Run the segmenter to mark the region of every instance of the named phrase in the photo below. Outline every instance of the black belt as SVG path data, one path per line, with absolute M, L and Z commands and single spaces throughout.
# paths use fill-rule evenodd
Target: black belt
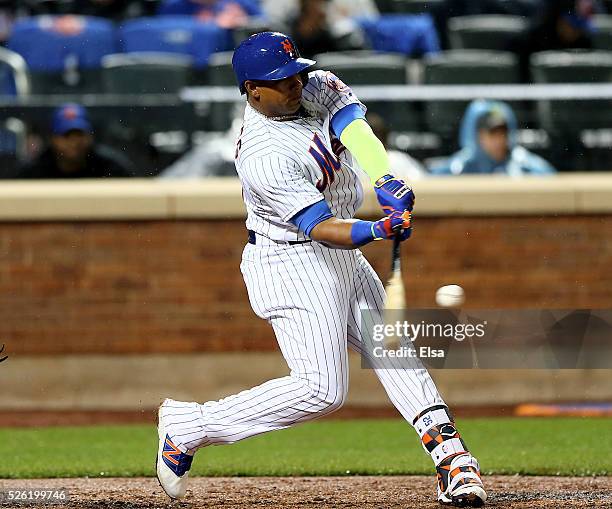
M 310 238 L 309 240 L 289 241 L 273 241 L 281 244 L 285 244 L 293 245 L 302 244 L 311 242 Z M 256 242 L 257 233 L 251 230 L 246 230 L 248 231 L 248 242 L 251 244 L 255 245 L 257 243 Z

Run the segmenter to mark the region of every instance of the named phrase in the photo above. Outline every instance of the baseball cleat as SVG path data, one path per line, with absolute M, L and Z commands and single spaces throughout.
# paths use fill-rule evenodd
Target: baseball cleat
M 468 453 L 462 453 L 446 460 L 437 467 L 438 491 L 438 500 L 440 504 L 458 507 L 482 507 L 487 499 L 487 495 L 480 477 L 480 471 L 478 461 Z
M 171 499 L 179 499 L 185 496 L 188 479 L 188 473 L 192 463 L 193 455 L 188 454 L 181 452 L 171 440 L 165 429 L 164 420 L 162 413 L 163 402 L 158 411 L 158 430 L 159 442 L 158 451 L 156 459 L 156 466 L 157 478 L 161 487 Z

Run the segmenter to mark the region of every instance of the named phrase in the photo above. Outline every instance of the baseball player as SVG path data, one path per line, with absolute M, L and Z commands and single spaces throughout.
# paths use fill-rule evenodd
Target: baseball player
M 265 32 L 251 36 L 236 48 L 232 62 L 240 90 L 247 100 L 243 126 L 236 147 L 236 168 L 242 184 L 247 216 L 248 241 L 243 252 L 241 267 L 253 311 L 272 325 L 281 351 L 289 367 L 289 374 L 223 399 L 202 404 L 166 399 L 159 408 L 157 474 L 161 486 L 173 500 L 184 497 L 194 452 L 206 446 L 228 444 L 269 431 L 282 429 L 329 414 L 342 406 L 348 390 L 348 346 L 368 357 L 368 350 L 363 347 L 367 332 L 361 321 L 365 312 L 383 313 L 384 286 L 358 248 L 370 242 L 400 235 L 402 241 L 410 237 L 414 193 L 404 182 L 391 176 L 385 150 L 364 119 L 366 110 L 349 87 L 330 72 L 307 70 L 316 62 L 301 57 L 291 38 L 281 33 Z M 429 374 L 416 359 L 412 366 L 401 368 L 369 358 L 375 372 L 400 414 L 413 425 L 437 469 L 439 502 L 459 506 L 482 506 L 486 499 L 476 459 L 472 457 L 457 430 L 453 419 Z M 374 187 L 386 217 L 374 222 L 352 219 L 364 196 L 354 159 L 371 176 L 377 177 Z

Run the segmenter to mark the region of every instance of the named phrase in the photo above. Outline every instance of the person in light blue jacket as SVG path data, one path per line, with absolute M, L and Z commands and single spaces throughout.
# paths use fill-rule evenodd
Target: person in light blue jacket
M 469 105 L 463 118 L 460 129 L 459 140 L 461 150 L 438 166 L 431 167 L 431 173 L 435 175 L 488 174 L 506 174 L 514 176 L 527 175 L 547 175 L 557 173 L 549 163 L 539 156 L 530 152 L 523 147 L 517 144 L 517 122 L 515 114 L 506 103 L 495 101 L 476 100 Z

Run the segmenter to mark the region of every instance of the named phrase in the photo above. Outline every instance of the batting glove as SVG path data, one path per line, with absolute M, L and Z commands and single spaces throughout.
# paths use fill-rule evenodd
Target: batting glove
M 394 211 L 387 217 L 373 223 L 372 230 L 374 240 L 390 239 L 399 233 L 401 241 L 407 240 L 411 235 L 412 231 L 411 224 L 411 213 L 407 210 L 403 212 Z
M 379 202 L 384 213 L 390 214 L 394 211 L 403 211 L 405 210 L 412 211 L 414 204 L 415 196 L 411 188 L 402 180 L 389 174 L 380 178 L 375 182 L 374 187 Z
M 411 213 L 407 211 L 402 212 L 394 211 L 390 215 L 375 222 L 359 220 L 354 222 L 351 231 L 351 236 L 353 244 L 357 246 L 362 246 L 376 240 L 389 239 L 395 237 L 396 233 L 400 235 L 400 240 L 403 241 L 410 237 L 412 232 L 411 223 Z

